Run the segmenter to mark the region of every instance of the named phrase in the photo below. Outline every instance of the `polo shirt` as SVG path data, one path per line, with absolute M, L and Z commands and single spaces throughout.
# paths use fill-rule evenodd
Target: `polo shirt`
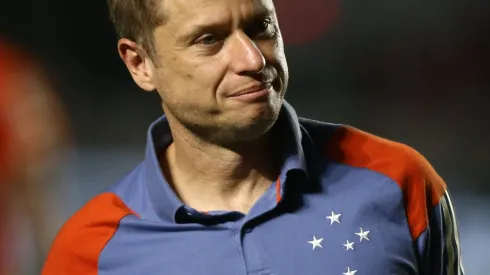
M 161 172 L 157 154 L 167 148 L 172 141 L 171 131 L 164 115 L 149 127 L 145 160 L 119 182 L 90 201 L 67 221 L 58 234 L 43 269 L 44 275 L 93 275 L 140 275 L 151 274 L 174 275 L 180 274 L 239 275 L 351 275 L 428 274 L 432 275 L 463 274 L 455 215 L 445 183 L 423 156 L 408 146 L 381 138 L 347 125 L 331 124 L 298 117 L 291 105 L 285 102 L 273 130 L 282 149 L 283 159 L 282 169 L 278 178 L 246 214 L 234 211 L 213 211 L 204 213 L 185 205 L 176 195 Z

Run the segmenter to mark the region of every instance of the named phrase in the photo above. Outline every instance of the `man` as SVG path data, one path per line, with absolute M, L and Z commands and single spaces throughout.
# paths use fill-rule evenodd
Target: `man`
M 43 261 L 52 239 L 54 231 L 53 221 L 57 218 L 55 214 L 46 210 L 48 197 L 46 184 L 53 169 L 57 165 L 56 158 L 67 144 L 68 138 L 67 124 L 63 114 L 61 104 L 53 92 L 44 74 L 37 64 L 25 53 L 7 41 L 0 40 L 0 222 L 0 275 L 7 274 L 19 274 L 25 265 L 25 262 L 15 258 L 12 251 L 15 244 L 12 240 L 20 238 L 15 235 L 19 220 L 10 218 L 12 214 L 13 204 L 23 207 L 26 211 L 28 223 L 33 229 L 39 260 Z M 19 218 L 17 214 L 13 217 Z
M 298 118 L 292 107 L 283 100 L 288 82 L 288 70 L 277 20 L 272 0 L 163 0 L 147 1 L 109 0 L 109 6 L 119 35 L 118 50 L 136 84 L 146 91 L 156 90 L 161 97 L 165 115 L 150 126 L 145 160 L 115 186 L 91 200 L 64 225 L 56 239 L 44 268 L 45 275 L 71 274 L 209 274 L 218 275 L 241 274 L 340 274 L 348 275 L 373 274 L 462 274 L 456 223 L 445 184 L 425 159 L 413 149 L 346 126 L 335 125 Z

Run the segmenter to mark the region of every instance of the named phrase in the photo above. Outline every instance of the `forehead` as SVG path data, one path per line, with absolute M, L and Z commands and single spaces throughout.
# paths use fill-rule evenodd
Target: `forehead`
M 245 18 L 250 17 L 258 13 L 270 12 L 270 13 L 274 12 L 274 6 L 271 0 L 164 0 L 164 8 L 169 18 L 169 23 L 176 23 L 180 25 L 184 24 L 201 23 L 207 23 L 208 21 L 233 18 Z

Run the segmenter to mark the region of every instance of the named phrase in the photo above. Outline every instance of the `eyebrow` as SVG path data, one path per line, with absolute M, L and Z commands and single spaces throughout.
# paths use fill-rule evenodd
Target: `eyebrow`
M 191 26 L 187 28 L 187 31 L 183 32 L 184 33 L 178 35 L 179 39 L 180 40 L 184 42 L 189 42 L 197 36 L 203 33 L 210 32 L 218 30 L 223 30 L 229 28 L 230 24 L 229 22 L 224 21 L 220 22 L 216 21 L 217 22 L 205 23 L 201 24 L 201 23 L 196 24 Z
M 200 23 L 192 24 L 185 28 L 188 30 L 178 35 L 179 39 L 178 40 L 186 43 L 190 43 L 192 39 L 193 39 L 200 34 L 208 32 L 215 32 L 218 30 L 224 30 L 230 28 L 230 22 L 227 20 L 215 20 L 217 21 L 206 23 Z M 244 19 L 240 24 L 242 26 L 246 26 L 259 20 L 270 16 L 273 14 L 273 10 L 271 10 L 263 6 L 258 6 L 256 11 L 249 17 Z

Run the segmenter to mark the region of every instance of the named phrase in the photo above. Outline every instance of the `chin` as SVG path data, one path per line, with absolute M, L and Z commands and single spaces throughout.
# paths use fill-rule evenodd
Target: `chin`
M 234 139 L 242 141 L 252 141 L 257 139 L 266 134 L 270 130 L 277 120 L 279 112 L 270 108 L 265 108 L 258 112 L 252 115 L 242 114 L 240 119 L 235 120 L 233 124 Z
M 181 108 L 178 113 L 177 120 L 197 136 L 212 143 L 219 144 L 226 146 L 231 146 L 238 143 L 251 142 L 258 139 L 264 135 L 270 130 L 277 120 L 281 107 L 282 101 L 273 100 L 268 102 L 249 104 L 246 106 L 241 106 L 232 110 L 222 111 L 216 115 L 201 115 L 190 112 L 184 112 Z M 191 113 L 193 116 L 186 116 Z
M 267 100 L 261 101 L 248 104 L 236 110 L 238 112 L 237 116 L 242 117 L 249 117 L 251 121 L 270 120 L 270 119 L 274 120 L 274 117 L 277 117 L 280 111 L 282 104 L 282 99 L 277 95 L 273 95 Z

